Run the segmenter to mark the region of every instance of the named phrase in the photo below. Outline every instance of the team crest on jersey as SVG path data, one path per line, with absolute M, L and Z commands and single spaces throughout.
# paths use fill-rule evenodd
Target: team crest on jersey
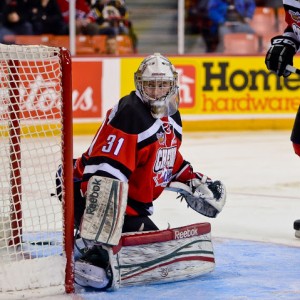
M 170 180 L 171 180 L 174 163 L 175 161 L 177 148 L 175 147 L 169 147 L 167 148 L 160 148 L 157 152 L 156 160 L 154 166 L 154 170 L 153 170 L 156 175 L 153 179 L 154 179 L 155 185 L 158 186 L 166 187 Z
M 156 135 L 158 142 L 160 145 L 165 145 L 165 140 L 166 138 L 164 133 L 160 132 L 159 131 Z
M 300 22 L 300 14 L 299 12 L 295 12 L 291 10 L 288 11 L 288 12 L 293 20 L 298 23 Z

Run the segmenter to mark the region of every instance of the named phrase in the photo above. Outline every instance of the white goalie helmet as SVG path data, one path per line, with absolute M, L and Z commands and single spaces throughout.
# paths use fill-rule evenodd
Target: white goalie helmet
M 170 61 L 159 53 L 155 53 L 147 57 L 143 60 L 135 74 L 135 85 L 138 92 L 139 92 L 143 102 L 149 105 L 152 116 L 156 119 L 172 115 L 178 110 L 179 102 L 179 94 L 177 82 L 178 80 L 178 74 Z

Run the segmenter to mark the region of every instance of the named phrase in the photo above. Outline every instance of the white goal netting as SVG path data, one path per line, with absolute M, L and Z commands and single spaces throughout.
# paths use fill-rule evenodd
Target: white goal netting
M 68 134 L 63 129 L 62 68 L 59 48 L 39 46 L 32 46 L 0 45 L 0 168 L 1 172 L 0 189 L 0 299 L 3 293 L 13 295 L 17 292 L 30 291 L 42 295 L 37 290 L 46 290 L 45 294 L 49 294 L 48 288 L 53 287 L 56 293 L 64 291 L 65 271 L 65 258 L 63 254 L 63 216 L 62 205 L 56 194 L 56 172 L 59 166 L 63 161 L 63 134 Z

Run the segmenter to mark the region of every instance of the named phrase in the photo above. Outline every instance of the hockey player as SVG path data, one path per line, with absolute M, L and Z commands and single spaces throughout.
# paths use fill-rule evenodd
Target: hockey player
M 287 65 L 293 65 L 293 58 L 299 49 L 300 43 L 300 20 L 299 16 L 300 12 L 300 1 L 292 0 L 283 0 L 283 4 L 285 11 L 285 19 L 287 23 L 287 27 L 282 35 L 276 36 L 271 39 L 271 45 L 266 55 L 265 62 L 268 69 L 275 72 L 279 76 L 287 77 L 292 73 L 286 69 Z M 299 114 L 300 106 L 296 117 L 291 137 L 291 141 L 293 142 L 293 146 L 296 154 L 300 156 L 300 112 Z M 300 238 L 300 220 L 296 220 L 294 223 L 295 235 Z
M 108 111 L 106 117 L 87 150 L 75 163 L 74 168 L 76 201 L 75 206 L 75 224 L 80 225 L 80 235 L 83 239 L 85 248 L 83 256 L 76 257 L 75 272 L 76 282 L 82 285 L 91 285 L 97 288 L 107 288 L 112 285 L 114 269 L 111 265 L 111 253 L 107 255 L 107 250 L 118 244 L 122 232 L 135 232 L 159 230 L 149 217 L 153 212 L 153 201 L 174 181 L 184 183 L 183 186 L 188 186 L 196 197 L 185 197 L 189 205 L 198 212 L 209 217 L 215 217 L 221 211 L 225 201 L 225 186 L 219 181 L 214 181 L 199 172 L 194 172 L 190 163 L 184 159 L 179 150 L 182 139 L 182 127 L 180 114 L 178 110 L 179 101 L 178 82 L 178 75 L 170 60 L 158 53 L 145 58 L 140 65 L 134 76 L 136 90 L 121 99 L 116 106 Z M 90 284 L 89 276 L 102 278 L 97 283 Z
M 282 35 L 276 36 L 271 39 L 271 45 L 266 55 L 265 62 L 268 69 L 274 72 L 279 76 L 287 77 L 292 73 L 286 70 L 287 65 L 293 65 L 293 58 L 299 48 L 300 42 L 300 21 L 299 17 L 300 11 L 300 2 L 292 0 L 283 0 L 283 3 L 286 15 L 285 19 L 287 23 L 287 27 Z
M 300 156 L 300 108 L 299 106 L 296 116 L 291 136 L 291 142 L 292 140 L 294 150 L 297 155 Z M 300 238 L 300 219 L 294 221 L 295 236 L 298 238 Z

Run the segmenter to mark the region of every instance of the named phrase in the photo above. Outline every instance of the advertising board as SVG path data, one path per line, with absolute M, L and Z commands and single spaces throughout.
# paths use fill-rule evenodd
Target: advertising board
M 266 69 L 264 62 L 264 56 L 179 56 L 169 57 L 178 72 L 178 82 L 180 89 L 180 109 L 186 130 L 219 130 L 242 129 L 290 129 L 295 115 L 300 103 L 300 76 L 293 74 L 288 78 L 278 77 Z M 104 119 L 106 111 L 117 103 L 119 99 L 134 90 L 134 73 L 144 57 L 73 57 L 72 62 L 72 89 L 73 111 L 75 133 L 86 133 L 86 130 L 94 132 Z M 52 89 L 56 90 L 58 83 L 48 78 L 32 78 L 27 87 L 20 86 L 21 99 L 25 116 L 34 104 L 40 107 L 41 112 L 45 111 L 49 105 L 55 106 L 56 100 L 50 97 Z M 295 66 L 300 65 L 299 59 L 295 57 Z M 42 95 L 39 100 L 35 98 L 37 94 Z M 5 95 L 5 89 L 0 93 Z

